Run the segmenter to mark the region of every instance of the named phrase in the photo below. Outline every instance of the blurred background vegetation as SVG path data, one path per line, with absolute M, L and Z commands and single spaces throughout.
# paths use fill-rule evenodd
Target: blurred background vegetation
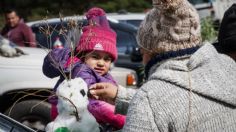
M 211 43 L 217 40 L 218 33 L 218 29 L 219 25 L 215 25 L 214 21 L 211 17 L 207 17 L 201 20 L 201 34 L 203 43 L 205 41 L 211 42 Z
M 10 8 L 15 8 L 19 13 L 24 20 L 28 22 L 28 21 L 39 20 L 45 18 L 46 16 L 49 18 L 56 17 L 60 16 L 57 14 L 61 13 L 65 16 L 72 15 L 81 15 L 92 6 L 102 7 L 106 12 L 117 12 L 123 10 L 125 10 L 129 12 L 144 12 L 152 7 L 151 2 L 152 4 L 152 0 L 1 0 L 0 5 L 0 10 L 1 14 L 0 17 L 0 28 L 2 28 L 4 24 L 4 17 L 3 13 L 5 9 Z

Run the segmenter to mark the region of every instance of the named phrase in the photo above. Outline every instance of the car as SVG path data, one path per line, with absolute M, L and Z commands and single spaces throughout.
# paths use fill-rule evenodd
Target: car
M 0 131 L 3 132 L 37 132 L 32 129 L 26 126 L 11 118 L 1 113 L 0 114 Z
M 141 57 L 139 53 L 138 55 L 138 45 L 136 39 L 137 31 L 137 27 L 127 23 L 121 22 L 113 18 L 108 15 L 107 17 L 110 25 L 113 30 L 117 33 L 117 40 L 118 58 L 116 62 L 114 62 L 114 66 L 121 67 L 131 69 L 136 71 L 137 77 L 137 86 L 141 86 L 144 81 L 144 67 L 142 63 L 141 62 L 142 58 Z M 51 18 L 51 19 L 28 22 L 27 25 L 31 27 L 34 33 L 39 44 L 43 47 L 49 48 L 49 49 L 53 47 L 51 46 L 56 40 L 59 36 L 61 42 L 62 42 L 63 46 L 66 46 L 66 43 L 65 36 L 59 34 L 60 29 L 62 29 L 62 27 L 67 27 L 68 22 L 71 20 L 75 20 L 79 24 L 85 25 L 88 23 L 87 22 L 84 16 L 69 16 L 63 18 L 64 22 L 63 20 L 62 22 L 60 18 Z M 49 27 L 54 30 L 51 34 L 50 38 L 44 36 L 46 35 L 40 31 L 43 29 L 48 28 Z M 133 54 L 137 55 L 133 57 L 132 56 Z M 52 44 L 48 44 L 48 42 L 51 42 Z
M 59 78 L 48 78 L 43 74 L 42 69 L 43 62 L 44 58 L 48 52 L 47 50 L 42 48 L 24 47 L 18 47 L 27 55 L 23 55 L 16 57 L 6 57 L 0 56 L 0 74 L 1 72 L 0 81 L 0 102 L 1 106 L 0 108 L 0 112 L 5 114 L 22 123 L 23 124 L 35 129 L 36 130 L 44 130 L 47 123 L 51 121 L 50 114 L 50 110 L 51 106 L 48 101 L 49 96 L 53 94 L 52 90 L 56 83 Z M 113 66 L 110 72 L 119 85 L 126 87 L 136 87 L 135 83 L 136 72 L 130 69 Z

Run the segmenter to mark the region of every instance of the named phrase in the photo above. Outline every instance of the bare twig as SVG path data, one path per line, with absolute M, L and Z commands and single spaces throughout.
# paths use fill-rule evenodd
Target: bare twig
M 8 116 L 10 116 L 11 112 L 14 107 L 18 102 L 26 97 L 31 96 L 38 96 L 36 94 L 43 91 L 52 92 L 49 90 L 42 89 L 40 90 L 35 91 L 37 92 L 29 93 L 16 100 L 12 106 L 9 111 Z
M 68 101 L 69 101 L 69 104 L 70 102 L 73 106 L 75 110 L 74 116 L 75 115 L 76 116 L 76 120 L 79 121 L 80 119 L 78 110 L 76 106 L 70 99 L 60 95 L 56 95 L 58 96 Z

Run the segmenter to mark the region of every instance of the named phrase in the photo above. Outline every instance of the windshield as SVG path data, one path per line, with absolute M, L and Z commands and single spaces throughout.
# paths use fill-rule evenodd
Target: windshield
M 142 21 L 143 20 L 120 20 L 120 22 L 123 22 L 131 24 L 137 27 L 139 27 L 139 26 Z
M 39 47 L 44 48 L 52 49 L 54 43 L 59 37 L 59 39 L 63 45 L 63 47 L 65 47 L 67 46 L 65 38 L 65 36 L 61 35 L 58 31 L 62 28 L 60 22 L 55 22 L 57 23 L 50 23 L 50 27 L 51 27 L 54 29 L 51 35 L 47 37 L 44 33 L 40 32 L 40 27 L 47 27 L 47 25 L 45 25 L 35 26 L 31 27 L 34 33 L 35 33 L 36 39 L 38 43 Z M 131 53 L 133 46 L 134 48 L 137 44 L 135 36 L 135 34 L 133 34 L 122 29 L 122 28 L 117 27 L 112 29 L 117 33 L 117 44 L 118 54 L 123 54 L 121 55 L 129 54 Z M 63 23 L 63 26 L 66 27 L 66 23 Z M 69 32 L 68 30 L 67 34 L 67 36 Z M 87 23 L 83 24 L 86 25 L 86 24 Z M 141 22 L 140 20 L 139 23 Z M 111 26 L 112 28 L 112 23 Z
M 208 3 L 212 2 L 212 0 L 190 0 L 188 1 L 194 5 L 199 4 Z
M 136 43 L 136 41 L 135 36 L 128 32 L 122 31 L 118 29 L 115 30 L 117 34 L 117 47 L 118 53 L 123 55 L 128 54 L 130 54 L 132 52 L 132 48 L 135 47 Z

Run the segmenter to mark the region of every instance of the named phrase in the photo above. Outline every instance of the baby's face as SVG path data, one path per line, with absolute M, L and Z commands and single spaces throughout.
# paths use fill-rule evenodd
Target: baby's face
M 106 53 L 101 51 L 94 51 L 87 53 L 85 57 L 85 63 L 91 68 L 95 70 L 98 74 L 103 76 L 105 74 L 109 71 L 110 67 L 111 67 L 112 59 L 109 54 Z

